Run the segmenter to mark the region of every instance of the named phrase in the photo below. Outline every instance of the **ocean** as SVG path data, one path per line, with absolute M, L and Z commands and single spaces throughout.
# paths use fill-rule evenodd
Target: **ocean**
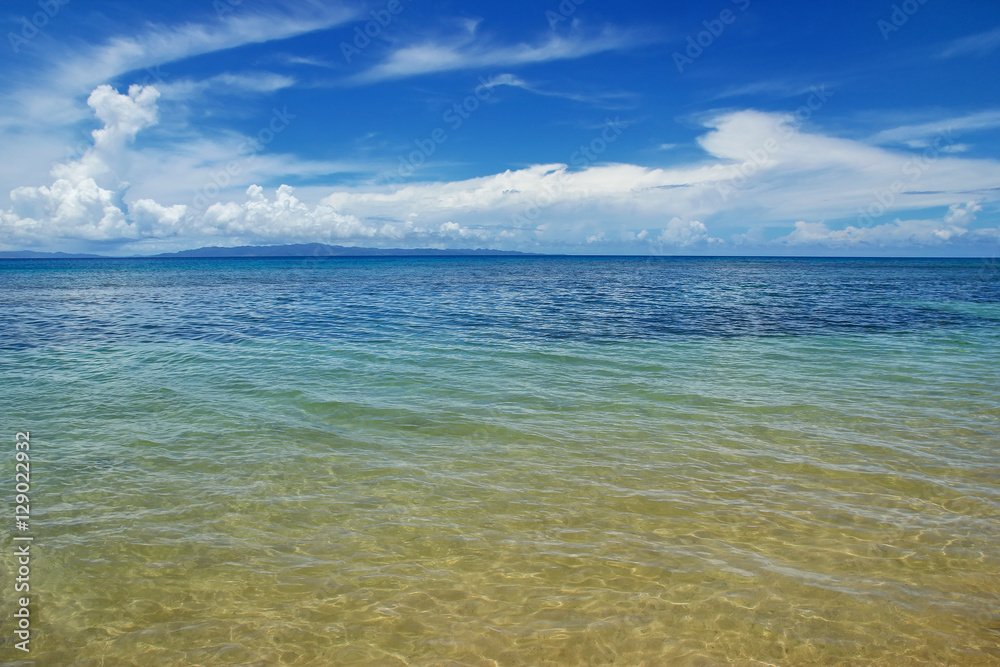
M 984 665 L 1000 665 L 1000 269 L 994 260 L 540 257 L 0 260 L 0 420 L 7 524 L 0 566 L 1 664 L 78 665 Z M 16 537 L 30 537 L 30 654 L 16 648 L 15 628 Z M 15 526 L 15 434 L 30 431 L 30 518 L 26 529 Z

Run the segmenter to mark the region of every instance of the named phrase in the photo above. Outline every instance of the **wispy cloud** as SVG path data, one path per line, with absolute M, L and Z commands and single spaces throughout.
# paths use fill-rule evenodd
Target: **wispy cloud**
M 1000 48 L 1000 26 L 991 30 L 955 40 L 947 44 L 937 55 L 941 58 L 948 58 L 964 56 L 983 57 Z
M 650 36 L 638 31 L 607 27 L 595 34 L 576 33 L 569 36 L 551 34 L 536 44 L 499 45 L 491 43 L 489 39 L 477 36 L 478 23 L 470 22 L 462 33 L 451 38 L 400 47 L 394 51 L 381 63 L 355 77 L 354 82 L 367 83 L 456 70 L 523 65 L 553 61 L 575 59 L 610 51 L 625 50 L 650 41 Z
M 597 93 L 590 93 L 561 90 L 553 90 L 545 88 L 541 85 L 528 82 L 513 74 L 507 73 L 492 77 L 489 81 L 490 85 L 495 86 L 503 85 L 518 88 L 541 96 L 565 99 L 609 110 L 618 110 L 634 107 L 635 95 L 621 92 Z
M 86 111 L 77 100 L 99 84 L 106 83 L 128 73 L 166 65 L 192 57 L 253 44 L 285 39 L 329 28 L 350 20 L 357 14 L 356 10 L 337 5 L 324 6 L 314 2 L 298 2 L 285 9 L 252 10 L 249 6 L 223 18 L 201 23 L 188 23 L 177 25 L 150 25 L 136 35 L 113 37 L 101 43 L 81 46 L 77 43 L 68 43 L 63 48 L 47 50 L 40 61 L 46 71 L 41 74 L 25 71 L 20 82 L 6 88 L 6 113 L 0 112 L 0 125 L 27 124 L 43 117 L 47 123 L 71 123 L 81 119 Z
M 166 83 L 158 83 L 157 88 L 165 99 L 183 99 L 208 94 L 245 94 L 268 93 L 293 86 L 296 82 L 294 78 L 284 75 L 268 72 L 245 72 L 243 73 L 225 73 L 198 81 L 187 79 Z
M 335 67 L 332 63 L 327 60 L 313 57 L 287 54 L 283 54 L 279 59 L 284 65 L 301 65 L 326 69 L 330 69 Z
M 808 93 L 813 84 L 806 85 L 783 80 L 764 80 L 731 86 L 718 93 L 710 99 L 714 101 L 736 97 L 753 97 L 766 96 L 778 99 L 784 99 L 803 95 Z
M 1000 127 L 1000 110 L 990 110 L 957 117 L 951 117 L 936 121 L 901 126 L 880 132 L 872 137 L 870 141 L 875 144 L 889 144 L 893 143 L 902 144 L 915 148 L 922 148 L 929 145 L 929 140 L 944 133 L 971 131 Z
M 240 13 L 212 23 L 191 23 L 178 26 L 153 26 L 133 37 L 119 37 L 75 55 L 59 71 L 57 78 L 59 82 L 75 88 L 86 87 L 106 81 L 119 75 L 159 64 L 163 65 L 195 56 L 231 49 L 244 45 L 280 40 L 329 28 L 352 19 L 357 11 L 341 6 L 323 6 L 299 3 L 284 11 L 275 10 Z

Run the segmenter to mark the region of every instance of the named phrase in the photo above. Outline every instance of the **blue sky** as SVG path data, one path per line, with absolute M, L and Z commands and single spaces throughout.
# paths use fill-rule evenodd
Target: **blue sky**
M 141 255 L 202 246 L 318 242 L 379 247 L 494 248 L 560 253 L 995 256 L 1000 238 L 1000 8 L 996 0 L 808 3 L 738 0 L 698 3 L 581 1 L 470 3 L 422 0 L 356 2 L 209 0 L 144 3 L 98 0 L 5 1 L 0 88 L 0 248 Z

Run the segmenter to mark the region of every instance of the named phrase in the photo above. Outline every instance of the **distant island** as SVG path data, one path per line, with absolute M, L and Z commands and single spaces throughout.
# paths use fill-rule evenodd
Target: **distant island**
M 103 258 L 102 256 L 93 254 L 80 254 L 57 252 L 16 251 L 0 251 L 0 259 L 72 259 L 95 258 Z
M 208 247 L 154 255 L 135 255 L 131 258 L 189 258 L 314 257 L 360 257 L 455 256 L 529 256 L 535 253 L 486 249 L 390 249 L 340 246 L 317 243 L 274 245 L 266 246 Z M 14 251 L 2 251 L 0 255 L 0 259 L 77 259 L 88 258 L 111 259 L 114 257 L 91 254 L 77 254 L 58 252 Z

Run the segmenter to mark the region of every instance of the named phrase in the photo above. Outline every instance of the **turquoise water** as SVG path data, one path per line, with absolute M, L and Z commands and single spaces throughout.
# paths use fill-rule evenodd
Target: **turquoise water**
M 994 263 L 982 260 L 811 260 L 550 258 L 0 261 L 0 418 L 12 470 L 14 433 L 32 431 L 32 654 L 13 649 L 13 548 L 1 559 L 0 660 L 32 659 L 43 665 L 433 665 L 1000 664 L 1000 377 L 1000 280 Z M 1 500 L 12 517 L 13 489 Z

